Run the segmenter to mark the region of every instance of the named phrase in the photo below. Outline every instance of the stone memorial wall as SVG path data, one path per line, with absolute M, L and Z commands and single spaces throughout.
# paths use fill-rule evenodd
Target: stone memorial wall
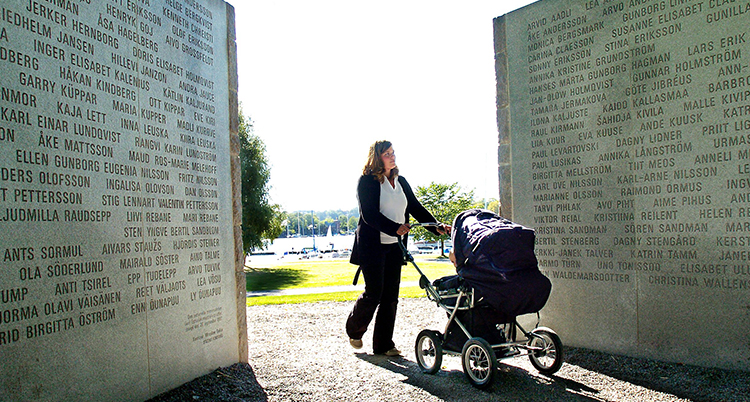
M 544 0 L 495 19 L 501 199 L 505 216 L 536 229 L 540 269 L 553 281 L 553 294 L 543 313 L 543 322 L 558 331 L 567 344 L 612 352 L 715 367 L 750 369 L 750 33 L 750 2 L 743 0 Z
M 247 359 L 243 277 L 238 265 L 238 218 L 236 65 L 233 8 L 219 0 L 4 0 L 0 6 L 0 253 L 0 400 L 144 400 L 211 371 Z

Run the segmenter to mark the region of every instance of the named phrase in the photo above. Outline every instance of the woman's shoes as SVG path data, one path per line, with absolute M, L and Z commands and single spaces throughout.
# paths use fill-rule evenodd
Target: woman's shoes
M 350 345 L 355 349 L 360 349 L 363 347 L 363 343 L 361 339 L 354 339 L 350 338 Z
M 360 349 L 363 347 L 363 343 L 361 339 L 356 339 L 350 338 L 349 341 L 350 341 L 350 345 L 355 349 Z M 394 348 L 391 349 L 381 354 L 385 355 L 390 357 L 401 356 L 401 351 L 394 347 Z

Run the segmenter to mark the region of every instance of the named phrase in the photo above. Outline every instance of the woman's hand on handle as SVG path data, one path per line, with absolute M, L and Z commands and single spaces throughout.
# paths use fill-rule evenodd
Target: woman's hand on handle
M 410 229 L 410 226 L 405 224 L 402 224 L 397 230 L 397 235 L 402 236 L 408 233 Z
M 451 225 L 440 223 L 436 228 L 439 234 L 442 235 L 446 234 L 450 234 L 452 229 Z

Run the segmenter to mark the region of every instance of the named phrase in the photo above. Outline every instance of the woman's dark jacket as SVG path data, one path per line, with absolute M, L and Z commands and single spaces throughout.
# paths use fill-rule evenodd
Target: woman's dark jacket
M 350 263 L 360 265 L 361 261 L 366 261 L 377 255 L 381 250 L 380 232 L 396 237 L 400 224 L 389 219 L 382 214 L 379 207 L 381 183 L 377 179 L 375 175 L 362 175 L 359 180 L 357 190 L 360 216 L 350 259 Z M 417 199 L 408 183 L 404 177 L 398 175 L 398 180 L 407 199 L 407 206 L 405 216 L 405 222 L 409 223 L 409 215 L 413 216 L 416 220 L 423 223 L 430 222 L 437 222 L 435 218 L 425 209 Z M 402 241 L 406 247 L 406 235 Z M 434 228 L 427 229 L 437 234 Z

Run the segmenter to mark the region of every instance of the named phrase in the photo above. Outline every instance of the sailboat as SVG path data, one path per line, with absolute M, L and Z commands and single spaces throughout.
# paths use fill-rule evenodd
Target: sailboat
M 329 224 L 326 237 L 327 241 L 328 240 L 331 250 L 334 250 L 335 246 L 334 245 L 331 227 Z

